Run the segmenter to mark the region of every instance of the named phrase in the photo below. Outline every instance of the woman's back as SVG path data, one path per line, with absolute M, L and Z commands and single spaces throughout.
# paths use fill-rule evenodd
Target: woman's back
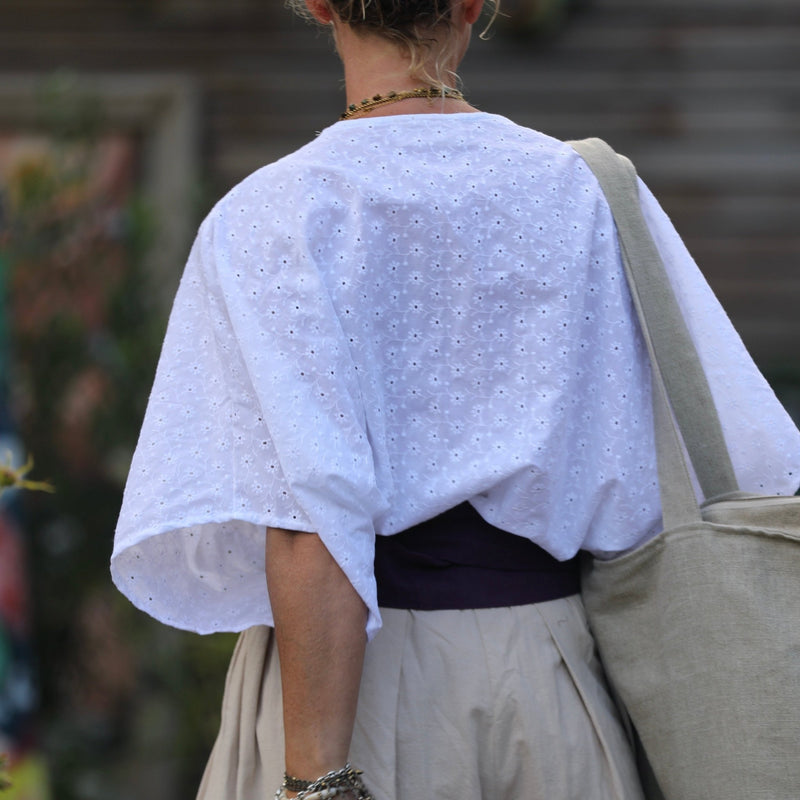
M 486 113 L 438 116 L 404 116 L 340 123 L 324 131 L 312 144 L 246 181 L 224 204 L 220 226 L 236 230 L 236 249 L 228 256 L 243 277 L 250 253 L 258 261 L 236 292 L 253 315 L 260 307 L 269 323 L 271 342 L 279 341 L 298 370 L 286 377 L 294 414 L 307 422 L 321 392 L 332 402 L 317 432 L 327 451 L 314 456 L 343 464 L 350 438 L 329 423 L 352 414 L 351 401 L 362 407 L 379 485 L 391 507 L 382 518 L 378 532 L 393 533 L 478 494 L 485 495 L 484 515 L 500 527 L 547 542 L 560 557 L 572 556 L 592 530 L 601 494 L 605 505 L 599 513 L 651 525 L 658 514 L 657 504 L 642 510 L 640 483 L 612 500 L 624 455 L 635 464 L 646 460 L 650 445 L 647 373 L 617 253 L 611 220 L 592 176 L 569 146 Z M 340 368 L 331 372 L 317 366 L 345 356 Z M 536 498 L 548 509 L 538 514 L 522 497 Z M 308 335 L 317 326 L 321 336 L 310 354 Z M 565 461 L 565 446 L 575 455 Z
M 201 228 L 175 305 L 161 363 L 129 484 L 117 540 L 117 575 L 151 612 L 183 628 L 236 627 L 258 621 L 263 588 L 251 522 L 318 531 L 365 595 L 371 583 L 372 535 L 397 533 L 468 499 L 496 527 L 525 536 L 563 560 L 584 548 L 602 554 L 631 548 L 658 527 L 660 511 L 653 448 L 649 369 L 625 283 L 612 218 L 594 177 L 570 146 L 492 114 L 464 113 L 351 120 L 332 125 L 307 146 L 252 175 L 221 200 Z M 753 404 L 778 411 L 774 399 L 665 216 L 644 188 L 643 202 L 716 392 L 741 486 L 758 491 L 761 481 L 780 491 L 793 480 L 782 465 L 781 416 L 752 417 Z M 171 583 L 138 570 L 155 553 Z M 224 539 L 194 520 L 229 519 Z M 213 564 L 220 590 L 209 597 L 208 575 L 196 563 Z M 171 488 L 154 506 L 152 481 Z M 184 447 L 186 425 L 192 426 L 193 452 Z M 142 530 L 157 536 L 132 549 Z M 186 576 L 178 591 L 171 588 L 174 575 Z M 243 557 L 233 561 L 219 552 L 229 549 Z M 236 480 L 220 483 L 218 476 L 234 472 Z

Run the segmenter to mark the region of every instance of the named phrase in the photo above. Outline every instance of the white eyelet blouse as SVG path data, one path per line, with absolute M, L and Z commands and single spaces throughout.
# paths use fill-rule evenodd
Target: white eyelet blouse
M 601 556 L 629 549 L 657 532 L 660 522 L 647 359 L 631 306 L 610 212 L 591 172 L 569 146 L 495 115 L 471 113 L 367 118 L 335 123 L 302 149 L 254 173 L 229 193 L 202 224 L 179 288 L 123 502 L 112 560 L 113 579 L 134 604 L 167 624 L 199 632 L 234 631 L 272 622 L 263 566 L 265 526 L 317 532 L 369 607 L 368 635 L 380 627 L 373 570 L 374 536 L 394 534 L 468 499 L 491 524 L 532 540 L 562 560 L 585 548 Z M 742 489 L 792 494 L 800 481 L 800 435 L 755 367 L 664 213 L 642 185 L 642 204 L 707 369 Z

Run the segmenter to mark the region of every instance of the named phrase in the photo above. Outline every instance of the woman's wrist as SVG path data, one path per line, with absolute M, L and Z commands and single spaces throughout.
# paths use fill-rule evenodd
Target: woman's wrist
M 349 761 L 351 730 L 349 726 L 345 732 L 340 729 L 344 710 L 339 704 L 340 696 L 336 695 L 331 697 L 321 697 L 327 702 L 320 702 L 306 713 L 297 714 L 295 709 L 291 709 L 291 717 L 294 724 L 290 725 L 291 730 L 286 731 L 284 762 L 286 776 L 302 783 L 310 783 L 329 773 L 341 770 Z M 323 713 L 326 708 L 331 709 L 330 716 Z M 330 659 L 339 657 L 338 653 Z M 309 687 L 308 694 L 312 693 Z

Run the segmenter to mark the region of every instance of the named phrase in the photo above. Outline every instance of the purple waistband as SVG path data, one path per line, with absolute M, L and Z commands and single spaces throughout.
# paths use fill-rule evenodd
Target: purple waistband
M 423 610 L 486 608 L 529 604 L 562 598 L 580 592 L 579 557 L 562 562 L 525 538 L 501 530 L 487 523 L 469 503 L 463 503 L 432 519 L 394 535 L 376 537 L 375 569 L 379 606 Z

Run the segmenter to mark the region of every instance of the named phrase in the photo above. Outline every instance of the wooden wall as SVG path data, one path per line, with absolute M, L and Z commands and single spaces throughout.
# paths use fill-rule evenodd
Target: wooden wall
M 635 159 L 641 172 L 670 213 L 754 354 L 765 367 L 793 365 L 800 327 L 800 2 L 791 0 L 587 0 L 558 37 L 549 41 L 509 34 L 510 22 L 487 42 L 475 41 L 463 70 L 466 93 L 475 104 L 563 138 L 600 135 Z M 326 38 L 289 14 L 280 0 L 2 0 L 0 7 L 0 76 L 21 73 L 47 74 L 61 68 L 94 74 L 182 74 L 195 80 L 202 106 L 197 129 L 202 174 L 214 197 L 256 167 L 293 149 L 336 118 L 343 100 L 337 61 Z M 520 8 L 525 0 L 504 0 L 507 12 Z

